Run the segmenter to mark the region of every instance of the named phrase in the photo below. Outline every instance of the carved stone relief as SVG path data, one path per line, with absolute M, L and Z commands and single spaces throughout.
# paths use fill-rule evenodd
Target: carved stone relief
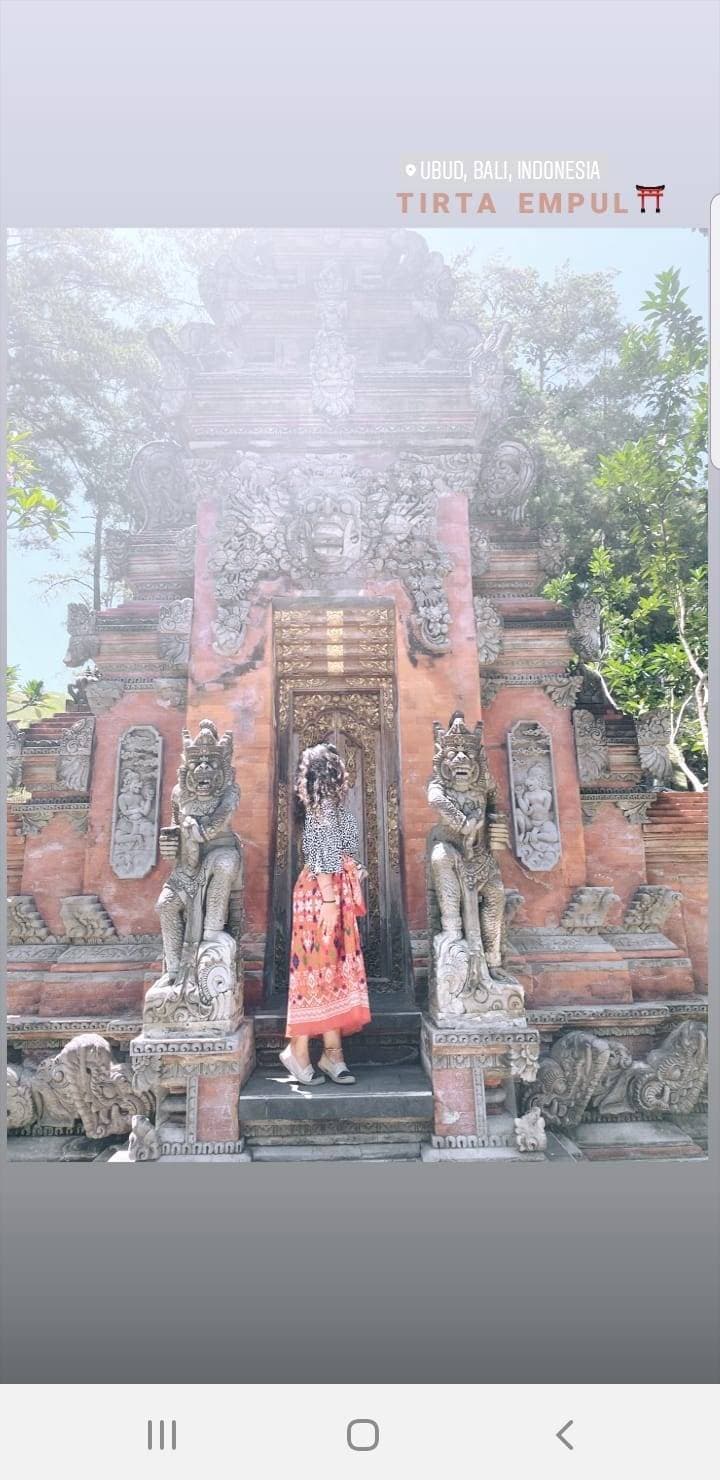
M 604 802 L 610 801 L 618 808 L 628 822 L 639 826 L 646 822 L 651 807 L 656 799 L 656 793 L 648 790 L 603 790 L 595 792 L 585 791 L 581 797 L 582 814 L 584 822 L 589 823 L 593 822 Z
M 109 711 L 122 696 L 124 689 L 122 682 L 118 680 L 105 679 L 99 677 L 86 690 L 88 706 L 95 716 L 101 715 Z
M 549 1126 L 561 1128 L 578 1125 L 585 1115 L 636 1119 L 691 1114 L 706 1089 L 708 1072 L 708 1043 L 706 1027 L 690 1018 L 674 1025 L 659 1048 L 651 1051 L 644 1060 L 634 1060 L 624 1043 L 579 1029 L 561 1035 L 540 1058 L 536 1080 L 525 1093 L 523 1103 L 524 1112 L 536 1108 Z
M 474 577 L 480 577 L 486 574 L 490 566 L 492 557 L 493 547 L 489 537 L 484 530 L 473 524 L 470 531 L 472 573 Z
M 476 413 L 474 432 L 475 445 L 479 447 L 487 440 L 492 428 L 501 422 L 507 409 L 509 382 L 505 353 L 512 331 L 507 322 L 495 325 L 486 337 L 471 350 L 469 357 L 470 377 L 470 401 Z
M 72 943 L 99 942 L 115 939 L 117 933 L 110 917 L 97 895 L 80 895 L 67 897 L 60 901 L 60 913 L 63 924 L 65 938 Z
M 184 464 L 182 450 L 177 443 L 170 441 L 155 441 L 147 444 L 136 453 L 131 466 L 128 484 L 128 495 L 132 505 L 138 533 L 179 530 L 191 524 L 195 512 Z
M 589 662 L 597 662 L 603 655 L 605 648 L 601 604 L 596 598 L 588 596 L 580 599 L 573 609 L 573 643 L 580 659 Z
M 128 1158 L 131 1162 L 146 1161 L 153 1161 L 159 1159 L 161 1152 L 161 1144 L 158 1132 L 150 1119 L 144 1115 L 137 1114 L 132 1116 L 131 1131 L 128 1147 Z
M 645 1061 L 634 1064 L 627 1081 L 627 1103 L 632 1110 L 651 1114 L 672 1114 L 687 1115 L 693 1111 L 706 1087 L 708 1074 L 708 1040 L 706 1031 L 698 1022 L 686 1021 L 675 1025 L 660 1047 L 649 1053 Z
M 99 637 L 98 612 L 89 607 L 84 603 L 73 602 L 68 605 L 66 626 L 69 636 L 69 642 L 64 661 L 69 667 L 78 667 L 97 656 L 99 645 Z
M 661 931 L 668 917 L 681 898 L 680 893 L 672 888 L 656 885 L 641 885 L 635 892 L 625 912 L 623 926 L 624 930 L 646 932 Z
M 331 422 L 346 418 L 352 411 L 355 399 L 355 358 L 349 351 L 346 338 L 347 305 L 342 270 L 338 263 L 330 262 L 322 270 L 316 281 L 315 287 L 319 303 L 320 325 L 316 334 L 309 361 L 312 407 Z
M 584 679 L 568 671 L 557 673 L 506 673 L 491 671 L 482 675 L 482 697 L 483 707 L 492 704 L 504 687 L 541 688 L 559 708 L 573 708 Z
M 80 1121 L 87 1136 L 94 1139 L 129 1133 L 133 1115 L 151 1115 L 153 1103 L 151 1094 L 134 1088 L 129 1067 L 113 1063 L 110 1046 L 106 1039 L 95 1033 L 84 1033 L 73 1038 L 58 1053 L 42 1062 L 37 1069 L 8 1067 L 8 1128 L 16 1130 L 34 1127 L 71 1127 Z
M 189 659 L 190 638 L 193 610 L 193 600 L 190 597 L 176 600 L 161 608 L 158 620 L 159 644 L 159 655 L 163 661 L 175 665 L 186 665 Z
M 26 837 L 37 836 L 57 815 L 66 817 L 78 833 L 85 833 L 87 829 L 88 813 L 88 800 L 54 800 L 48 803 L 26 802 L 9 803 L 10 814 L 19 817 L 21 834 Z
M 507 741 L 516 857 L 531 871 L 547 871 L 555 867 L 561 857 L 561 847 L 551 737 L 541 725 L 531 721 L 518 721 L 509 732 Z
M 502 643 L 503 622 L 499 611 L 491 601 L 484 597 L 475 597 L 473 603 L 475 618 L 478 654 L 479 661 L 484 664 L 493 662 L 498 656 Z
M 556 524 L 548 524 L 541 526 L 539 532 L 538 560 L 541 571 L 548 577 L 559 575 L 565 570 L 568 544 L 566 536 L 561 526 Z
M 620 901 L 612 889 L 599 886 L 582 886 L 576 888 L 560 922 L 562 928 L 569 931 L 595 931 L 603 928 L 608 914 L 612 906 Z
M 440 480 L 435 465 L 409 453 L 383 471 L 358 466 L 350 455 L 307 456 L 294 463 L 286 458 L 281 465 L 254 454 L 241 454 L 224 477 L 224 505 L 209 566 L 214 577 L 218 609 L 215 630 L 215 649 L 228 655 L 236 653 L 242 645 L 252 594 L 261 579 L 284 578 L 291 587 L 321 589 L 339 577 L 357 586 L 376 575 L 402 581 L 415 606 L 412 625 L 416 642 L 429 653 L 444 652 L 449 645 L 450 614 L 443 579 L 452 562 L 438 544 L 436 529 Z
M 567 672 L 547 676 L 542 685 L 544 690 L 555 704 L 561 708 L 573 708 L 583 683 L 583 676 Z
M 638 744 L 640 763 L 644 774 L 662 788 L 672 788 L 675 777 L 675 768 L 674 753 L 676 749 L 672 742 L 672 727 L 670 714 L 666 711 L 657 711 L 635 717 L 635 726 Z M 683 788 L 687 782 L 682 778 Z
M 9 896 L 7 904 L 8 911 L 7 930 L 8 944 L 12 946 L 52 943 L 55 939 L 42 917 L 31 894 Z
M 533 1106 L 522 1116 L 514 1119 L 514 1136 L 517 1149 L 522 1152 L 543 1152 L 547 1146 L 547 1138 L 545 1130 L 545 1122 L 538 1106 Z
M 63 731 L 60 741 L 57 771 L 57 780 L 60 785 L 74 791 L 87 792 L 89 786 L 91 759 L 95 722 L 91 715 L 80 720 L 70 728 Z
M 117 876 L 124 879 L 144 878 L 156 864 L 162 757 L 162 738 L 153 726 L 138 726 L 127 730 L 119 740 L 110 856 L 111 867 Z
M 572 714 L 580 784 L 588 784 L 610 775 L 609 754 L 605 722 L 602 717 L 596 716 L 590 711 L 580 709 Z
M 528 503 L 535 486 L 537 474 L 535 460 L 529 448 L 517 441 L 507 441 L 501 443 L 489 453 L 483 468 L 474 501 L 476 508 L 511 523 L 520 523 L 524 519 Z

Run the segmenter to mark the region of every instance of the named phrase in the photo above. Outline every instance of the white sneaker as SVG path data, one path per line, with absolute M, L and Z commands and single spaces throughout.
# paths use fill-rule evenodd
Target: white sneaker
M 279 1059 L 292 1078 L 305 1085 L 312 1085 L 325 1083 L 324 1075 L 317 1072 L 311 1064 L 306 1067 L 300 1065 L 293 1054 L 289 1044 L 279 1055 Z

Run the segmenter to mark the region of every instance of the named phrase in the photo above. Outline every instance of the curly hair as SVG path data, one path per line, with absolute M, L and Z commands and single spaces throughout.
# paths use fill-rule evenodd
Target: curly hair
M 296 795 L 305 810 L 315 810 L 326 798 L 338 803 L 347 792 L 348 780 L 343 759 L 335 746 L 328 742 L 304 749 L 299 761 L 295 786 Z

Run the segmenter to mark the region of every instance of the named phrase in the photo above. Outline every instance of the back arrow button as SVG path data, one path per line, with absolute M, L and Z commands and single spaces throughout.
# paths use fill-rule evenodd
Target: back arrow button
M 556 1434 L 556 1436 L 564 1446 L 570 1450 L 574 1450 L 574 1445 L 565 1437 L 567 1430 L 573 1425 L 573 1420 L 569 1420 L 564 1425 Z

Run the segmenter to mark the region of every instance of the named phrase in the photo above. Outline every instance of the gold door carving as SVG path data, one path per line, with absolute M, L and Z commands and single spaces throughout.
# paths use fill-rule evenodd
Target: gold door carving
M 301 830 L 297 822 L 292 788 L 298 759 L 304 747 L 331 740 L 344 756 L 350 784 L 347 804 L 356 815 L 363 859 L 369 872 L 366 887 L 367 915 L 360 925 L 372 997 L 391 1006 L 413 1000 L 409 946 L 404 917 L 395 691 L 395 646 L 393 605 L 369 606 L 358 603 L 341 607 L 305 603 L 276 610 L 274 621 L 277 719 L 276 828 L 270 928 L 266 958 L 266 1000 L 275 1001 L 286 992 L 289 961 L 292 885 L 302 865 Z

